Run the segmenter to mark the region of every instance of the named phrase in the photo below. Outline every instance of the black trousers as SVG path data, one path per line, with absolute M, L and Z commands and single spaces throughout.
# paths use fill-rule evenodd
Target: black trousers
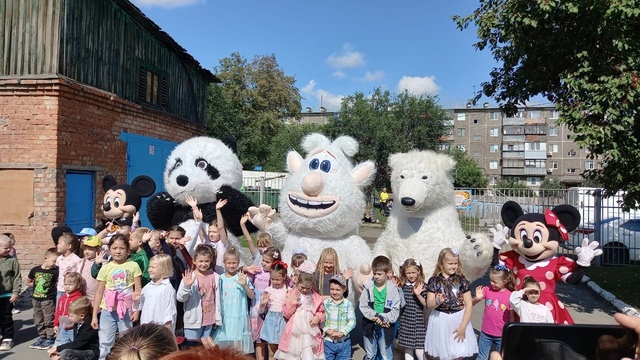
M 0 300 L 0 328 L 2 333 L 3 339 L 13 339 L 14 333 L 14 322 L 12 316 L 13 304 L 9 300 L 11 299 L 8 297 L 2 297 Z

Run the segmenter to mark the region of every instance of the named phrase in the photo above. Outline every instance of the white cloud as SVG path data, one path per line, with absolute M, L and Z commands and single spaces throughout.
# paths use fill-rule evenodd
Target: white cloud
M 435 76 L 417 77 L 403 76 L 400 80 L 398 84 L 398 92 L 402 92 L 406 89 L 412 94 L 417 96 L 424 95 L 433 95 L 437 94 L 440 88 L 435 81 Z
M 378 70 L 373 72 L 369 71 L 366 71 L 365 75 L 359 80 L 363 81 L 368 82 L 373 82 L 378 81 L 383 79 L 385 74 L 384 71 Z
M 315 80 L 311 80 L 310 82 L 301 89 L 301 92 L 307 94 L 312 94 L 314 93 L 314 89 L 316 85 L 316 81 Z
M 327 59 L 328 64 L 332 67 L 337 69 L 358 67 L 364 65 L 364 54 L 361 52 L 352 50 L 349 44 L 345 44 L 341 54 L 332 53 Z
M 204 3 L 205 0 L 132 0 L 135 4 L 141 7 L 161 7 L 169 9 L 190 5 L 198 3 Z
M 342 99 L 345 97 L 342 95 L 337 95 L 321 89 L 316 92 L 316 96 L 319 104 L 327 109 L 327 111 L 338 111 L 340 110 Z
M 337 70 L 332 73 L 333 78 L 342 79 L 346 77 L 346 73 L 340 70 Z

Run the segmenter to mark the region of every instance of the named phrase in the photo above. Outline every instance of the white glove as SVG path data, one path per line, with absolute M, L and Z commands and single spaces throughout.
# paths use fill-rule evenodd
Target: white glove
M 253 206 L 248 209 L 250 220 L 260 231 L 265 232 L 269 228 L 271 224 L 276 218 L 276 210 L 271 208 L 272 207 L 266 204 L 262 204 L 258 207 Z
M 492 243 L 495 249 L 501 250 L 503 244 L 507 241 L 507 237 L 509 232 L 509 228 L 498 223 L 498 224 L 495 225 L 495 229 L 490 227 L 489 231 L 493 234 L 493 238 Z
M 584 238 L 582 241 L 582 246 L 575 249 L 575 253 L 579 256 L 576 262 L 579 266 L 588 267 L 591 265 L 591 261 L 597 256 L 601 255 L 604 252 L 600 249 L 596 249 L 599 245 L 598 241 L 594 241 L 590 243 L 588 238 Z

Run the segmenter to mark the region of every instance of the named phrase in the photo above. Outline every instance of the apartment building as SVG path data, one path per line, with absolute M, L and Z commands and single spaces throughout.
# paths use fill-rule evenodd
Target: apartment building
M 503 115 L 499 108 L 482 107 L 480 108 L 462 108 L 449 110 L 451 120 L 447 121 L 449 132 L 443 139 L 440 149 L 456 147 L 469 153 L 483 170 L 491 185 L 495 185 L 498 180 L 506 178 L 514 179 L 533 187 L 539 186 L 545 178 L 550 177 L 558 179 L 568 187 L 581 185 L 584 181 L 581 175 L 585 169 L 593 169 L 598 165 L 595 160 L 587 158 L 588 151 L 580 149 L 573 141 L 574 135 L 567 127 L 557 124 L 558 112 L 552 107 L 529 107 L 523 108 L 511 118 Z

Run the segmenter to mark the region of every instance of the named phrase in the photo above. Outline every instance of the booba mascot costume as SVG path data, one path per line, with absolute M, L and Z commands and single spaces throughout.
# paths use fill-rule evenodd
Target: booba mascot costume
M 570 232 L 580 224 L 580 214 L 576 208 L 567 204 L 557 206 L 550 210 L 546 210 L 544 214 L 536 213 L 525 214 L 519 204 L 510 200 L 502 206 L 501 217 L 506 227 L 496 226 L 497 231 L 493 230 L 494 236 L 495 256 L 494 263 L 498 261 L 510 269 L 516 278 L 516 287 L 520 289 L 524 276 L 532 276 L 540 285 L 541 291 L 539 302 L 547 306 L 550 310 L 557 324 L 574 324 L 573 320 L 568 311 L 555 293 L 556 282 L 559 280 L 574 284 L 579 283 L 594 257 L 602 254 L 602 250 L 597 249 L 598 243 L 583 239 L 582 246 L 575 249 L 577 260 L 575 261 L 568 257 L 556 255 L 560 241 L 568 241 Z M 507 240 L 511 250 L 498 255 L 498 251 Z
M 332 141 L 323 135 L 316 133 L 306 135 L 301 144 L 308 155 L 305 159 L 297 152 L 293 150 L 287 154 L 287 169 L 290 174 L 281 190 L 279 202 L 280 218 L 271 224 L 265 220 L 271 210 L 267 205 L 261 205 L 258 214 L 255 208 L 251 209 L 253 223 L 261 229 L 270 233 L 276 245 L 283 249 L 282 254 L 285 260 L 290 259 L 295 248 L 304 248 L 310 261 L 317 262 L 323 249 L 331 246 L 338 252 L 340 267 L 356 269 L 363 263 L 369 263 L 371 259 L 371 252 L 369 247 L 361 237 L 357 235 L 366 203 L 362 188 L 371 182 L 375 174 L 375 165 L 371 160 L 353 166 L 350 158 L 358 152 L 358 142 L 351 137 L 341 136 Z M 350 291 L 350 296 L 353 297 L 354 291 Z
M 394 271 L 398 271 L 401 264 L 409 257 L 418 260 L 422 263 L 425 276 L 429 277 L 433 274 L 440 251 L 444 248 L 457 247 L 460 251 L 461 263 L 467 279 L 471 282 L 484 275 L 493 255 L 493 245 L 486 234 L 472 234 L 468 240 L 461 226 L 455 204 L 454 188 L 450 175 L 456 163 L 452 157 L 430 151 L 413 150 L 407 153 L 392 154 L 388 159 L 391 170 L 391 186 L 395 201 L 385 228 L 377 240 L 373 250 L 373 255 L 383 255 L 389 257 L 392 261 Z

